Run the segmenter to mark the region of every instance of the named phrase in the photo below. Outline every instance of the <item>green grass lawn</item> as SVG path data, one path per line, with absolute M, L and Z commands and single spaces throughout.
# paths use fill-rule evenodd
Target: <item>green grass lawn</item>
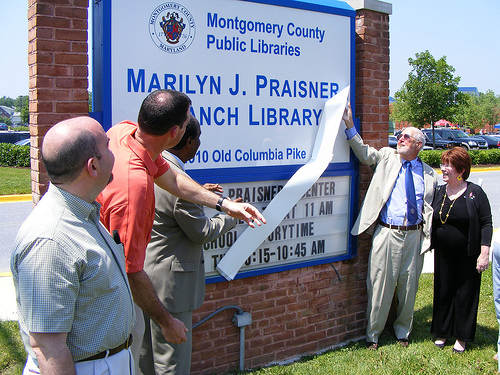
M 338 374 L 343 375 L 378 374 L 496 374 L 497 363 L 492 359 L 496 352 L 498 329 L 493 303 L 491 267 L 483 275 L 477 328 L 475 341 L 469 344 L 466 352 L 462 354 L 452 353 L 453 340 L 442 350 L 435 347 L 429 332 L 432 316 L 433 274 L 423 274 L 420 279 L 420 287 L 417 298 L 414 326 L 408 349 L 397 345 L 392 333 L 392 329 L 386 329 L 379 339 L 380 348 L 377 352 L 366 349 L 364 340 L 343 347 L 317 356 L 310 356 L 288 365 L 280 365 L 254 370 L 251 374 L 284 375 Z M 0 322 L 0 375 L 21 374 L 25 357 L 16 322 Z
M 28 168 L 20 168 L 4 167 L 0 167 L 0 195 L 23 194 L 31 194 L 31 170 Z
M 5 375 L 18 375 L 22 374 L 22 371 L 26 357 L 26 353 L 20 337 L 19 330 L 17 322 L 7 321 L 0 321 L 0 374 Z
M 420 287 L 417 297 L 413 331 L 410 337 L 410 345 L 406 348 L 399 347 L 394 338 L 391 328 L 386 328 L 379 340 L 380 347 L 378 351 L 373 351 L 366 349 L 364 340 L 346 346 L 317 356 L 306 357 L 299 361 L 285 366 L 274 366 L 257 370 L 253 374 L 281 375 L 340 374 L 351 375 L 368 374 L 495 374 L 497 369 L 497 362 L 493 360 L 497 346 L 498 328 L 493 301 L 491 268 L 483 274 L 477 329 L 475 341 L 468 344 L 467 351 L 462 354 L 452 353 L 453 339 L 442 350 L 435 347 L 430 334 L 430 327 L 432 318 L 433 274 L 423 274 L 420 279 Z

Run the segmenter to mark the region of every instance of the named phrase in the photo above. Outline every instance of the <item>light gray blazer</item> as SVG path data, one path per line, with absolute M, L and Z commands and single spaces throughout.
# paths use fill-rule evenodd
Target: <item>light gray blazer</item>
M 351 234 L 358 235 L 366 231 L 372 234 L 382 209 L 392 193 L 396 180 L 402 165 L 402 159 L 395 149 L 384 147 L 378 150 L 365 144 L 359 134 L 358 134 L 348 141 L 353 151 L 361 162 L 371 167 L 374 173 L 356 221 L 351 231 Z M 430 237 L 433 211 L 432 204 L 434 193 L 438 183 L 437 174 L 430 166 L 423 162 L 424 183 L 425 189 L 424 193 L 423 220 L 423 232 L 422 253 L 426 251 L 430 246 Z
M 205 276 L 204 261 L 202 245 L 217 238 L 222 234 L 235 227 L 236 220 L 225 214 L 218 214 L 211 218 L 206 217 L 202 206 L 181 199 L 163 190 L 155 185 L 155 218 L 152 233 L 152 237 L 147 249 L 144 269 L 150 278 L 160 299 L 169 311 L 173 313 L 192 311 L 200 307 L 203 302 L 205 294 Z M 174 170 L 187 176 L 177 160 L 169 152 L 164 152 L 163 156 Z

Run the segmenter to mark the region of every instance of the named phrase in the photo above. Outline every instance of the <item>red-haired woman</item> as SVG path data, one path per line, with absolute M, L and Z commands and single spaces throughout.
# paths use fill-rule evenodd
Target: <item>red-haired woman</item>
M 434 252 L 434 302 L 431 332 L 436 338 L 435 345 L 443 349 L 447 338 L 456 337 L 453 352 L 464 352 L 467 342 L 473 341 L 475 335 L 481 278 L 481 273 L 486 270 L 489 264 L 489 251 L 492 235 L 492 219 L 489 201 L 485 193 L 480 186 L 466 181 L 470 174 L 471 158 L 464 149 L 457 147 L 443 153 L 441 159 L 441 168 L 444 185 L 437 188 L 433 203 L 433 217 L 431 241 Z

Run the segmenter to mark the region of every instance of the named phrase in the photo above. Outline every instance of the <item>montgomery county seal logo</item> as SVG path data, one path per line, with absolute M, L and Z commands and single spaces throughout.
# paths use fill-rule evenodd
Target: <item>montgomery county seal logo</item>
M 149 19 L 149 33 L 156 46 L 165 52 L 173 54 L 183 52 L 190 46 L 194 39 L 196 28 L 194 18 L 190 11 L 182 5 L 174 2 L 168 2 L 160 5 L 153 11 Z

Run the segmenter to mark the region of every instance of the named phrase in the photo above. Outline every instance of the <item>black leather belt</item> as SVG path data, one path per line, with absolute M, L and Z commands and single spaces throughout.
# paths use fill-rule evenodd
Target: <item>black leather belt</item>
M 421 229 L 423 226 L 423 224 L 421 223 L 413 225 L 408 226 L 404 226 L 387 224 L 381 221 L 379 221 L 379 223 L 380 225 L 390 229 L 394 229 L 402 231 L 406 231 L 417 230 Z
M 132 342 L 132 335 L 130 335 L 128 339 L 122 344 L 115 348 L 98 353 L 90 357 L 77 361 L 78 362 L 90 361 L 95 360 L 102 359 L 111 356 L 120 352 L 125 349 L 127 349 L 131 346 Z

